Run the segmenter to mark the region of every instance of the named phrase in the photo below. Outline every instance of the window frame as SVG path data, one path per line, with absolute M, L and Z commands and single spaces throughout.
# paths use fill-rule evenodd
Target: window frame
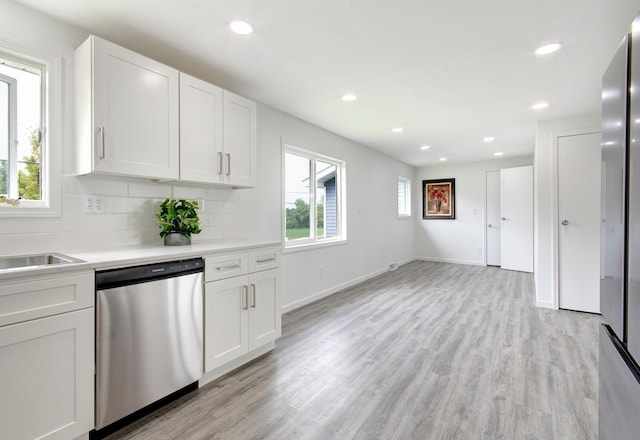
M 282 154 L 282 234 L 283 250 L 288 252 L 326 246 L 333 246 L 343 244 L 347 242 L 346 225 L 346 162 L 342 160 L 283 143 Z M 318 238 L 314 232 L 310 238 L 287 240 L 286 215 L 286 198 L 287 194 L 286 179 L 286 153 L 297 155 L 309 160 L 311 164 L 310 175 L 316 179 L 316 162 L 320 161 L 336 166 L 336 195 L 338 199 L 336 206 L 337 233 L 335 237 Z M 311 186 L 309 205 L 314 207 L 310 211 L 310 225 L 317 225 L 317 186 L 314 182 Z
M 42 71 L 40 96 L 41 114 L 40 137 L 41 135 L 40 172 L 41 200 L 31 200 L 21 199 L 19 204 L 0 203 L 0 218 L 59 217 L 61 213 L 61 154 L 62 88 L 62 58 L 40 49 L 19 45 L 10 41 L 0 38 L 0 56 L 38 68 Z
M 397 217 L 401 219 L 412 218 L 411 184 L 411 180 L 402 176 L 398 176 L 396 190 L 397 188 Z M 400 189 L 399 187 L 401 182 L 404 183 L 404 197 L 405 203 L 404 210 L 401 211 L 399 194 L 400 196 Z
M 8 126 L 8 145 L 17 144 L 17 125 L 16 121 L 17 117 L 17 82 L 15 78 L 4 75 L 0 71 L 0 81 L 1 81 L 7 84 L 8 96 L 8 119 L 10 122 Z M 17 178 L 17 148 L 9 148 L 7 155 L 8 162 L 7 169 L 9 176 L 16 175 L 15 179 L 10 178 L 7 187 L 7 196 L 12 198 L 16 191 L 13 187 L 12 183 Z M 0 55 L 2 55 L 1 50 Z

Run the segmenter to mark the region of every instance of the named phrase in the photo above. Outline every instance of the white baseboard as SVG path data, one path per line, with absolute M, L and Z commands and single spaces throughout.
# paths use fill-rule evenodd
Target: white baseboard
M 282 308 L 282 313 L 286 313 L 311 303 L 319 300 L 364 281 L 389 271 L 385 268 L 355 279 L 314 294 L 285 305 Z
M 424 261 L 437 262 L 455 264 L 472 265 L 479 266 L 483 266 L 485 265 L 484 261 L 470 260 L 466 260 L 448 259 L 444 258 L 422 257 L 415 257 L 414 260 Z
M 541 308 L 556 309 L 552 302 L 546 301 L 536 301 L 536 306 Z
M 287 304 L 282 307 L 282 313 L 286 313 L 294 310 L 324 298 L 345 289 L 387 272 L 390 270 L 386 267 L 365 275 L 314 294 L 299 300 Z M 484 266 L 484 261 L 441 259 L 426 257 L 422 257 L 414 256 L 401 261 L 397 262 L 399 267 L 414 261 L 429 261 L 455 264 L 474 265 Z
M 387 272 L 389 272 L 389 268 L 385 267 L 385 268 L 377 270 L 368 274 L 330 288 L 320 292 L 316 293 L 304 298 L 285 305 L 282 308 L 282 313 L 286 313 L 294 310 L 324 298 L 345 289 Z M 413 257 L 408 259 L 397 262 L 399 267 L 417 259 Z
M 199 381 L 199 388 L 240 367 L 254 359 L 267 353 L 275 348 L 275 342 L 271 342 L 252 351 L 243 355 L 236 359 L 214 370 L 204 373 L 202 377 Z

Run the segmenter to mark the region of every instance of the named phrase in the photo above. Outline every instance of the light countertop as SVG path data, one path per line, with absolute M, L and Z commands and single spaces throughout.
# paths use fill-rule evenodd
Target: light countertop
M 200 241 L 187 246 L 170 246 L 156 245 L 117 247 L 103 249 L 75 251 L 63 251 L 53 250 L 52 252 L 60 253 L 84 261 L 79 263 L 39 266 L 10 269 L 0 269 L 0 281 L 33 276 L 85 270 L 103 270 L 191 258 L 204 257 L 217 254 L 241 252 L 268 247 L 281 246 L 281 242 L 250 241 L 216 242 Z

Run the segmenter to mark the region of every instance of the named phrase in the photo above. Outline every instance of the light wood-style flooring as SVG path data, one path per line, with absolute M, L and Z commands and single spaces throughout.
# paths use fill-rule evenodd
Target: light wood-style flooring
M 533 275 L 496 268 L 427 262 L 414 262 L 283 316 L 283 335 L 270 354 L 181 399 L 113 435 L 108 440 L 276 439 L 281 440 L 376 439 L 571 440 L 597 439 L 598 381 L 598 316 L 567 311 L 555 311 L 535 307 Z

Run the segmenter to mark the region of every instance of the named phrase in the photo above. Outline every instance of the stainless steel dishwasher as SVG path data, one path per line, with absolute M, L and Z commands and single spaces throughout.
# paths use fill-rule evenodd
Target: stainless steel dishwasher
M 150 405 L 196 388 L 203 368 L 203 259 L 194 259 L 96 272 L 96 429 L 92 438 L 100 438 L 120 428 L 145 411 Z

